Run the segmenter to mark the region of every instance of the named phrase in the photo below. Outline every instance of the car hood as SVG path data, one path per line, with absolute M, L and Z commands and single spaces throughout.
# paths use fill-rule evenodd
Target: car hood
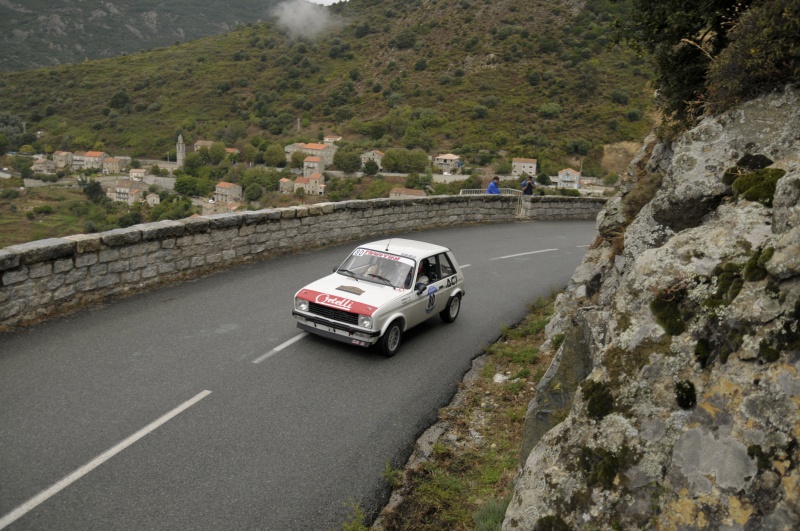
M 412 293 L 412 290 L 406 290 L 363 280 L 358 280 L 338 274 L 333 274 L 309 284 L 297 292 L 297 297 L 331 307 L 365 315 L 372 315 L 377 309 L 402 296 Z

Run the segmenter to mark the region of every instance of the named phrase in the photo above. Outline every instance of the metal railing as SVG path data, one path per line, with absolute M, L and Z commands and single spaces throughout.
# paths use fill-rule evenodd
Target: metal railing
M 516 202 L 515 213 L 517 215 L 521 214 L 522 204 L 522 194 L 521 190 L 514 189 L 510 188 L 499 188 L 500 192 L 500 195 L 512 196 L 516 196 L 517 200 Z M 484 189 L 462 189 L 459 195 L 486 195 L 486 190 Z

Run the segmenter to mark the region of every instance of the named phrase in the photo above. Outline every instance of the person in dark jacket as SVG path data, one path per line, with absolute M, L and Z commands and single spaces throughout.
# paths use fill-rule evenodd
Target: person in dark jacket
M 523 195 L 533 195 L 534 190 L 536 186 L 532 178 L 529 174 L 526 179 L 522 184 L 521 189 Z

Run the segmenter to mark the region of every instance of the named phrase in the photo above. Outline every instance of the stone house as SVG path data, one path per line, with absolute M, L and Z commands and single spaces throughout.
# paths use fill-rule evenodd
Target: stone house
M 103 174 L 107 175 L 112 174 L 119 174 L 124 168 L 123 164 L 121 159 L 114 157 L 108 157 L 103 160 L 102 165 L 102 170 Z
M 453 173 L 457 171 L 461 164 L 461 160 L 459 156 L 452 154 L 445 154 L 434 157 L 433 162 L 434 168 L 446 173 Z
M 142 181 L 147 173 L 147 169 L 135 168 L 129 171 L 129 178 L 135 181 Z
M 382 160 L 385 154 L 378 150 L 372 150 L 366 152 L 361 155 L 361 160 L 362 168 L 368 161 L 372 161 L 376 163 L 379 171 L 383 170 L 382 164 Z
M 308 195 L 309 193 L 309 178 L 303 177 L 299 177 L 294 180 L 293 185 L 293 192 L 297 192 L 298 190 L 303 189 L 304 193 Z
M 216 203 L 224 204 L 241 202 L 243 198 L 243 194 L 242 187 L 236 184 L 222 181 L 216 184 L 214 198 Z
M 85 168 L 85 155 L 86 153 L 82 151 L 78 151 L 73 153 L 71 157 L 72 169 L 77 170 Z
M 143 192 L 142 185 L 136 182 L 128 180 L 122 180 L 118 181 L 107 189 L 106 194 L 112 201 L 123 202 L 129 205 L 132 205 L 142 200 Z
M 279 191 L 284 194 L 288 194 L 293 193 L 294 189 L 294 185 L 292 180 L 284 177 L 279 180 Z
M 323 168 L 333 164 L 333 157 L 337 150 L 336 146 L 332 144 L 307 143 L 296 143 L 287 145 L 284 149 L 287 162 L 291 162 L 292 154 L 297 151 L 300 151 L 310 156 L 317 156 L 321 158 L 323 166 Z
M 559 171 L 556 179 L 555 180 L 556 186 L 560 188 L 580 189 L 581 173 L 571 168 L 566 168 Z
M 159 205 L 160 203 L 160 196 L 157 194 L 153 193 L 149 193 L 146 197 L 145 199 L 148 205 L 153 206 Z
M 323 168 L 322 161 L 321 157 L 317 156 L 309 156 L 304 159 L 303 177 L 308 177 L 313 174 L 317 174 L 322 172 Z
M 314 173 L 308 177 L 308 184 L 306 188 L 306 195 L 315 195 L 319 196 L 324 195 L 325 187 L 325 180 L 324 176 L 320 173 Z
M 194 143 L 193 148 L 194 152 L 198 152 L 201 148 L 205 147 L 206 149 L 210 149 L 214 142 L 212 141 L 199 140 Z
M 529 175 L 535 178 L 537 174 L 537 167 L 538 163 L 537 159 L 525 158 L 512 158 L 512 170 L 511 175 L 514 177 L 520 177 L 524 174 Z
M 67 167 L 72 168 L 72 162 L 73 156 L 72 152 L 60 151 L 56 151 L 53 155 L 53 160 L 56 164 L 56 168 L 63 168 Z
M 410 198 L 425 197 L 426 193 L 422 190 L 405 188 L 394 188 L 390 191 L 389 198 Z
M 98 151 L 89 151 L 84 154 L 84 168 L 89 169 L 98 169 L 102 170 L 103 164 L 104 159 L 108 156 L 106 153 Z
M 57 167 L 55 162 L 44 157 L 40 156 L 35 158 L 32 166 L 32 170 L 34 173 L 45 174 L 50 174 L 55 173 Z

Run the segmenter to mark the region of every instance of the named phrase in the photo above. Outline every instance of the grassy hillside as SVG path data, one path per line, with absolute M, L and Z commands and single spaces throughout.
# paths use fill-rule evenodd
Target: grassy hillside
M 17 70 L 82 62 L 86 60 L 105 58 L 192 40 L 229 31 L 239 24 L 270 18 L 269 13 L 278 0 L 230 0 L 223 2 L 200 0 L 172 0 L 168 2 L 153 0 L 117 0 L 112 3 L 101 0 L 62 1 L 54 0 L 26 0 L 22 2 L 0 2 L 0 35 L 3 51 L 0 55 L 0 70 Z
M 537 157 L 544 171 L 552 174 L 581 158 L 585 174 L 598 174 L 603 145 L 642 138 L 651 125 L 647 118 L 652 94 L 647 88 L 648 67 L 627 50 L 609 47 L 608 32 L 614 16 L 625 16 L 626 3 L 590 0 L 565 6 L 554 0 L 352 0 L 326 8 L 311 9 L 291 28 L 291 20 L 249 24 L 226 34 L 116 58 L 5 74 L 0 82 L 0 107 L 10 114 L 0 116 L 0 130 L 9 138 L 8 150 L 30 143 L 36 151 L 103 149 L 111 154 L 165 159 L 180 132 L 190 144 L 198 139 L 218 140 L 240 148 L 245 156 L 255 160 L 272 144 L 284 144 L 291 140 L 316 140 L 323 134 L 340 133 L 355 148 L 419 147 L 431 154 L 453 151 L 475 165 L 489 164 L 504 156 Z M 315 40 L 304 36 L 307 27 L 321 30 Z M 27 134 L 22 134 L 21 121 L 26 122 Z

